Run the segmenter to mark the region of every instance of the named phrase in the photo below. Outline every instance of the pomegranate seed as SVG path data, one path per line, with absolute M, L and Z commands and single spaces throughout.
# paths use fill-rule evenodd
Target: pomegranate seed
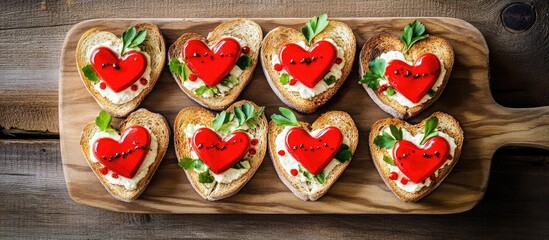
M 276 71 L 281 71 L 283 68 L 284 67 L 280 64 L 276 64 L 275 63 L 274 68 Z
M 293 85 L 292 86 L 296 84 L 297 82 L 297 80 L 292 78 L 289 82 L 289 85 Z
M 138 88 L 137 85 L 132 85 L 131 88 L 132 91 L 137 91 Z
M 340 58 L 336 58 L 335 63 L 337 64 L 341 64 L 342 63 L 342 59 Z
M 387 90 L 388 86 L 387 84 L 383 84 L 385 85 L 380 86 L 378 90 L 379 93 L 382 93 Z
M 400 182 L 404 185 L 406 185 L 407 184 L 409 180 L 406 178 L 402 178 Z
M 100 172 L 104 175 L 108 174 L 108 170 L 107 167 L 104 167 L 100 169 Z
M 297 169 L 291 169 L 290 174 L 291 172 L 292 176 L 296 176 L 298 173 Z
M 254 155 L 256 154 L 256 152 L 255 148 L 251 148 L 250 147 L 249 154 Z
M 278 155 L 283 156 L 285 155 L 285 151 L 284 150 L 280 150 L 279 152 L 278 150 Z
M 193 74 L 190 74 L 188 78 L 190 81 L 196 81 L 197 79 L 197 75 Z
M 101 82 L 99 87 L 101 87 L 99 88 L 103 90 L 106 89 L 106 83 L 105 82 Z
M 119 177 L 117 173 L 113 172 L 112 175 L 113 178 L 117 179 Z
M 144 78 L 142 78 L 141 77 L 140 82 L 142 85 L 146 85 L 148 82 L 148 80 Z
M 251 141 L 251 145 L 255 145 L 254 146 L 258 144 L 258 139 L 252 139 Z
M 245 46 L 242 48 L 242 52 L 245 54 L 248 54 L 250 50 L 251 49 L 247 46 Z
M 398 178 L 398 174 L 395 172 L 390 172 L 389 179 L 392 180 L 397 180 Z

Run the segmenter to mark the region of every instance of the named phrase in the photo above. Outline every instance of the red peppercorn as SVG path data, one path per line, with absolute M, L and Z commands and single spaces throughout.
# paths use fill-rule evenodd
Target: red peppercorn
M 395 172 L 390 172 L 389 177 L 390 180 L 397 180 L 398 178 L 398 174 Z
M 292 86 L 296 84 L 297 82 L 297 80 L 293 78 L 289 81 L 289 85 L 293 85 Z
M 106 83 L 105 82 L 101 82 L 99 87 L 101 87 L 99 88 L 103 90 L 106 89 Z
M 279 152 L 278 150 L 278 155 L 283 156 L 285 155 L 285 151 L 284 150 L 280 150 Z
M 342 63 L 342 59 L 340 58 L 336 58 L 335 63 L 337 64 L 341 64 Z
M 249 153 L 251 155 L 255 155 L 256 153 L 256 152 L 255 148 L 250 148 Z
M 108 168 L 106 167 L 104 167 L 100 169 L 100 172 L 104 175 L 108 174 Z
M 115 172 L 113 172 L 112 175 L 113 178 L 117 179 L 119 177 L 117 173 Z
M 298 173 L 297 169 L 291 169 L 290 174 L 291 172 L 292 176 L 296 176 Z
M 284 67 L 280 64 L 276 64 L 275 63 L 274 68 L 276 71 L 281 71 L 283 68 Z
M 256 145 L 258 144 L 258 139 L 252 139 L 251 141 L 251 145 L 255 146 Z
M 400 182 L 404 185 L 406 185 L 407 184 L 409 180 L 408 179 L 403 177 Z
M 148 80 L 144 78 L 142 78 L 141 77 L 140 82 L 142 85 L 146 85 L 148 82 Z
M 193 74 L 190 74 L 188 78 L 189 78 L 190 81 L 196 81 L 197 79 L 197 75 Z
M 132 85 L 131 88 L 132 91 L 137 91 L 138 88 L 137 85 Z
M 244 46 L 242 49 L 242 53 L 247 54 L 249 53 L 250 49 L 248 46 Z

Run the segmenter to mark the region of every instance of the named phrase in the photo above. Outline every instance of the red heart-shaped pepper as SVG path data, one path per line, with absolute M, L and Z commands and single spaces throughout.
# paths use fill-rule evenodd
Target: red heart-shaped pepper
M 341 145 L 343 138 L 341 131 L 337 127 L 330 126 L 319 131 L 316 136 L 312 136 L 305 130 L 301 128 L 293 128 L 289 130 L 286 136 L 286 148 L 289 153 L 293 157 L 309 172 L 314 175 L 319 174 L 332 160 L 337 153 Z
M 333 44 L 327 41 L 318 41 L 307 51 L 297 44 L 290 43 L 283 46 L 280 51 L 279 59 L 287 72 L 295 79 L 309 88 L 314 88 L 318 82 L 322 80 L 324 76 L 328 73 L 330 69 L 335 62 L 337 55 L 337 51 Z
M 239 43 L 233 38 L 223 38 L 216 43 L 213 47 L 213 52 L 202 40 L 190 40 L 185 43 L 183 49 L 183 55 L 189 69 L 201 79 L 203 80 L 206 85 L 212 87 L 216 85 L 224 79 L 234 67 L 241 53 L 241 48 Z
M 198 156 L 216 175 L 224 172 L 230 168 L 245 156 L 250 146 L 250 138 L 245 132 L 234 132 L 222 139 L 216 132 L 208 128 L 199 128 L 194 134 L 191 140 L 192 149 L 196 152 Z
M 117 53 L 113 52 L 110 48 L 104 47 L 98 47 L 92 52 L 90 61 L 93 69 L 102 80 L 115 92 L 119 92 L 129 87 L 139 79 L 143 74 L 147 66 L 147 60 L 143 53 L 136 51 L 132 51 L 126 52 L 123 56 L 119 58 Z
M 448 142 L 442 137 L 438 136 L 428 139 L 422 149 L 411 142 L 406 140 L 399 140 L 394 146 L 393 151 L 394 161 L 396 165 L 401 171 L 405 175 L 414 183 L 420 183 L 425 179 L 429 177 L 448 159 L 450 148 Z
M 109 138 L 103 138 L 99 139 L 93 143 L 93 152 L 96 159 L 106 167 L 112 171 L 126 178 L 133 178 L 143 161 L 149 149 L 150 141 L 150 136 L 148 130 L 141 126 L 133 126 L 126 129 L 119 141 Z
M 415 61 L 413 66 L 408 65 L 407 63 L 396 59 L 388 62 L 385 73 L 389 82 L 394 89 L 413 103 L 418 103 L 423 98 L 436 82 L 440 73 L 440 63 L 437 57 L 433 54 L 428 53 L 422 55 Z

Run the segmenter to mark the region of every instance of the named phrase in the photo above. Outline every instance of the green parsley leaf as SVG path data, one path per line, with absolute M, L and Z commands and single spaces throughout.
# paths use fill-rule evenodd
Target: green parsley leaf
M 398 128 L 394 125 L 392 124 L 389 126 L 390 128 L 391 133 L 395 140 L 402 140 L 403 138 L 403 133 L 401 128 Z
M 128 28 L 122 35 L 123 46 L 122 46 L 121 50 L 120 55 L 123 55 L 126 49 L 127 48 L 131 48 L 136 47 L 144 41 L 146 37 L 146 30 L 141 30 L 137 32 L 136 28 L 132 26 L 132 27 Z
M 282 115 L 275 114 L 271 115 L 271 119 L 279 126 L 298 126 L 300 125 L 297 119 L 292 111 L 287 108 L 281 107 L 279 109 Z
M 438 132 L 436 132 L 436 128 L 438 125 L 438 118 L 436 117 L 431 117 L 431 118 L 427 120 L 424 129 L 424 136 L 420 143 L 423 144 L 424 144 L 427 139 L 428 141 L 428 139 L 438 135 Z
M 94 83 L 97 83 L 100 79 L 96 73 L 93 68 L 90 64 L 88 64 L 81 69 L 85 77 L 89 80 Z
M 235 107 L 234 110 L 235 115 L 238 121 L 239 126 L 243 125 L 246 120 L 246 114 L 242 111 L 241 107 Z
M 248 55 L 241 55 L 237 61 L 236 64 L 241 70 L 244 70 L 248 67 L 252 66 L 253 63 L 251 59 Z
M 180 159 L 180 160 L 178 163 L 179 166 L 184 169 L 187 170 L 195 169 L 200 170 L 203 168 L 204 164 L 200 159 L 196 159 L 184 157 L 185 158 Z
M 226 87 L 231 87 L 236 84 L 238 83 L 238 79 L 234 76 L 232 75 L 227 75 L 220 83 L 220 84 Z
M 392 159 L 389 157 L 385 155 L 383 157 L 383 161 L 390 165 L 395 166 L 396 166 L 396 165 L 393 160 L 394 159 Z
M 379 147 L 383 148 L 388 149 L 392 148 L 397 141 L 394 137 L 389 134 L 385 132 L 382 132 L 382 135 L 379 135 L 374 138 L 374 144 Z
M 234 110 L 238 122 L 238 126 L 241 126 L 246 125 L 252 129 L 258 126 L 254 123 L 253 120 L 259 117 L 264 111 L 264 107 L 261 107 L 258 111 L 254 111 L 255 109 L 255 105 L 246 103 L 241 106 L 235 107 Z
M 351 160 L 352 156 L 352 152 L 349 150 L 349 146 L 345 144 L 342 144 L 339 149 L 337 153 L 334 158 L 338 160 L 338 161 L 342 163 L 348 160 Z
M 414 43 L 421 40 L 426 38 L 429 37 L 429 34 L 425 33 L 425 27 L 422 23 L 417 20 L 413 21 L 415 22 L 409 23 L 405 26 L 402 34 L 400 37 L 401 41 L 403 42 L 405 46 L 404 53 L 407 53 Z
M 315 178 L 320 184 L 324 184 L 325 182 L 325 176 L 324 172 L 320 172 L 320 173 L 314 176 L 314 180 Z
M 187 80 L 189 73 L 191 73 L 190 69 L 176 58 L 172 58 L 169 63 L 169 68 L 171 72 L 179 76 L 180 76 L 182 82 L 184 82 Z
M 307 179 L 312 180 L 313 180 L 314 177 L 315 176 L 310 173 L 300 165 L 298 165 L 299 172 L 303 174 Z
M 324 82 L 328 85 L 333 85 L 331 84 L 335 83 L 336 79 L 333 75 L 330 75 L 330 77 L 324 79 Z
M 215 131 L 218 131 L 225 126 L 226 127 L 230 121 L 231 121 L 234 119 L 234 115 L 225 111 L 221 111 L 223 112 L 218 113 L 212 122 L 212 126 Z
M 311 19 L 302 27 L 301 31 L 303 35 L 304 35 L 308 42 L 308 44 L 311 44 L 313 38 L 325 29 L 329 23 L 327 14 L 323 14 L 319 16 L 316 16 Z
M 428 96 L 433 97 L 436 95 L 436 91 L 435 91 L 432 89 L 431 89 L 427 92 Z
M 284 85 L 288 84 L 290 77 L 290 75 L 286 73 L 282 73 L 284 74 L 281 74 L 280 79 L 281 84 Z
M 365 73 L 363 77 L 359 82 L 361 84 L 367 84 L 368 87 L 376 91 L 379 87 L 379 79 L 383 79 L 385 75 L 384 70 L 385 72 L 385 66 L 386 64 L 384 59 L 381 58 L 377 58 L 372 61 L 368 63 L 369 71 Z
M 207 170 L 199 174 L 198 178 L 198 182 L 201 183 L 212 183 L 214 181 L 214 177 L 213 176 L 210 172 L 211 171 Z
M 242 160 L 236 163 L 236 164 L 231 167 L 234 169 L 246 169 L 246 168 L 243 163 L 247 161 L 246 160 Z
M 206 85 L 202 85 L 202 86 L 198 88 L 195 90 L 195 94 L 202 96 L 203 94 L 207 94 L 211 96 L 215 96 L 214 95 L 219 93 L 219 89 L 216 87 L 209 87 Z
M 119 131 L 115 129 L 110 126 L 111 120 L 112 122 L 112 117 L 110 114 L 103 110 L 102 109 L 97 117 L 96 116 L 95 122 L 96 126 L 102 131 L 107 132 L 105 131 L 112 130 L 117 132 Z
M 396 93 L 395 89 L 391 86 L 387 88 L 386 92 L 388 96 L 392 96 L 396 94 Z

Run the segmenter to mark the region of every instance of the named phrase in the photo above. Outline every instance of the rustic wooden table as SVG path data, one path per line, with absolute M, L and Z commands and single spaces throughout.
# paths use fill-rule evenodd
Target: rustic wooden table
M 485 197 L 476 207 L 465 213 L 449 215 L 195 215 L 165 215 L 116 213 L 80 205 L 72 201 L 67 192 L 60 159 L 58 133 L 58 88 L 59 62 L 62 44 L 68 30 L 76 23 L 89 19 L 111 17 L 142 18 L 243 17 L 308 17 L 326 12 L 333 17 L 381 17 L 414 16 L 453 17 L 468 21 L 480 30 L 485 37 L 490 51 L 490 83 L 495 101 L 507 107 L 533 107 L 549 105 L 549 69 L 549 2 L 528 0 L 525 4 L 511 4 L 515 1 L 469 1 L 450 3 L 426 0 L 418 1 L 322 1 L 312 4 L 296 1 L 134 1 L 121 0 L 116 2 L 67 0 L 63 1 L 1 1 L 0 10 L 0 130 L 0 238 L 10 237 L 45 238 L 135 237 L 272 238 L 301 238 L 312 235 L 324 238 L 360 237 L 395 238 L 462 238 L 473 236 L 484 238 L 549 238 L 549 190 L 545 185 L 549 176 L 549 150 L 510 146 L 497 151 L 493 158 L 490 180 Z

